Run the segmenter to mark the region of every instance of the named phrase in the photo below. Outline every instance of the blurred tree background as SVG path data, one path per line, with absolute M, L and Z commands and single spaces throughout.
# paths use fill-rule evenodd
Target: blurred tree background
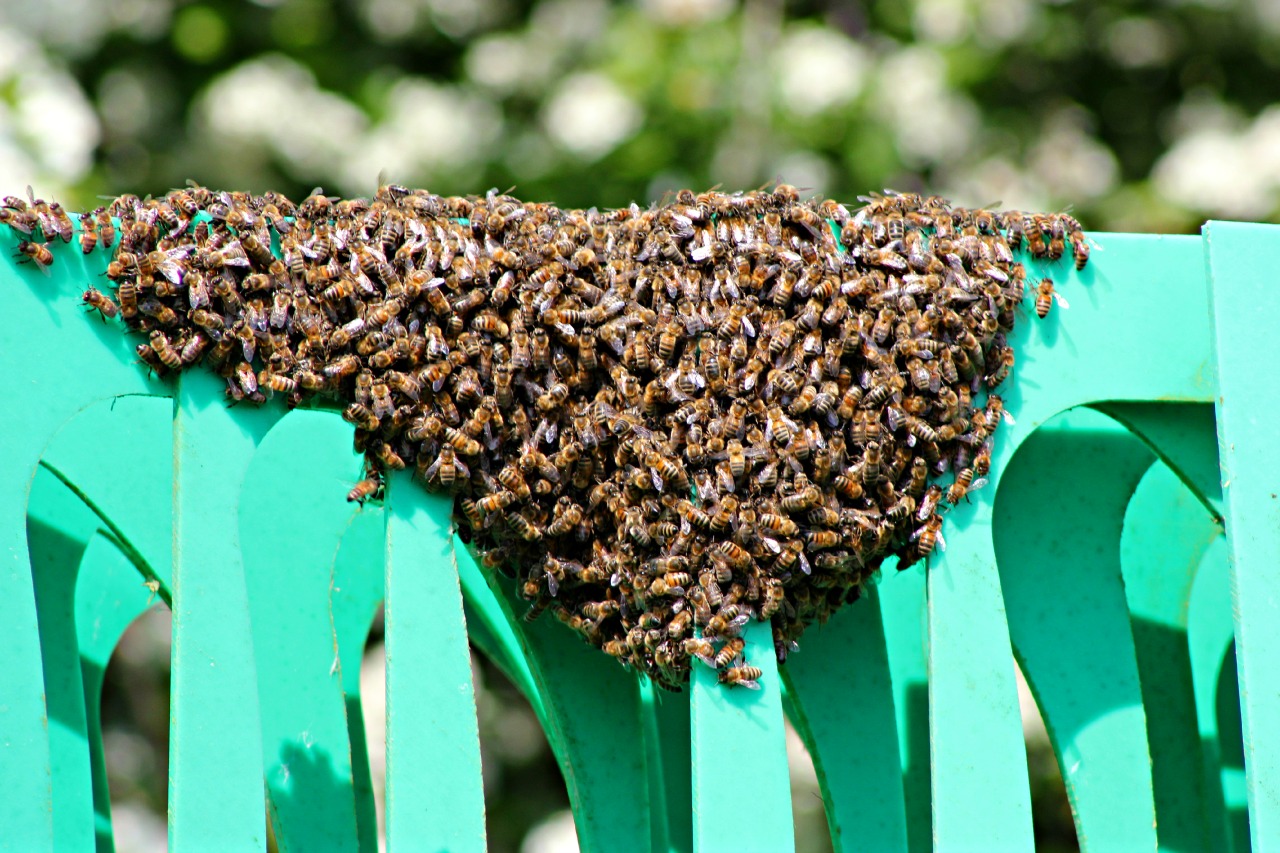
M 0 5 L 0 189 L 19 192 L 28 182 L 77 211 L 121 192 L 160 194 L 191 179 L 209 186 L 304 195 L 317 185 L 336 195 L 371 195 L 379 176 L 449 194 L 514 186 L 521 197 L 574 206 L 647 204 L 680 187 L 746 189 L 779 179 L 845 201 L 879 188 L 928 189 L 965 204 L 1053 210 L 1069 206 L 1093 230 L 1192 232 L 1208 217 L 1267 219 L 1280 207 L 1280 106 L 1269 83 L 1280 69 L 1280 5 L 1272 0 L 864 0 L 743 0 L 257 0 L 45 0 Z M 494 672 L 484 670 L 491 705 L 486 758 L 494 757 L 494 849 L 517 849 L 527 827 L 564 802 L 554 763 L 527 724 L 502 711 L 517 700 Z M 119 766 L 138 765 L 117 790 L 164 813 L 164 712 L 118 698 L 131 722 L 117 734 Z M 115 670 L 115 683 L 135 685 L 157 666 L 154 657 L 126 648 Z M 1046 833 L 1075 844 L 1057 801 L 1040 810 Z M 129 758 L 149 742 L 155 755 Z

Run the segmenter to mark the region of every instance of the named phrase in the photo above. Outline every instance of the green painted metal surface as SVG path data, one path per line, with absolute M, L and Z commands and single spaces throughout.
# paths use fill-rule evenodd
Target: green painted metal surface
M 75 614 L 83 684 L 86 728 L 83 734 L 89 757 L 93 792 L 95 847 L 98 853 L 108 853 L 114 849 L 114 836 L 111 823 L 111 801 L 101 734 L 101 697 L 104 677 L 111 654 L 123 633 L 135 618 L 156 602 L 154 596 L 140 584 L 135 566 L 108 537 L 96 535 L 90 541 L 82 557 L 76 589 Z
M 1207 764 L 1198 721 L 1188 625 L 1193 586 L 1199 582 L 1201 566 L 1211 547 L 1222 539 L 1221 527 L 1182 479 L 1163 462 L 1156 462 L 1143 476 L 1126 508 L 1120 555 L 1146 714 L 1160 849 L 1225 851 L 1226 841 L 1221 787 L 1216 778 L 1218 763 Z M 1224 597 L 1220 602 L 1226 605 L 1214 620 L 1224 624 L 1227 639 L 1231 633 L 1229 601 Z M 1214 660 L 1220 663 L 1227 643 L 1220 639 Z
M 834 849 L 848 851 L 874 850 L 897 851 L 907 849 L 907 829 L 894 698 L 877 590 L 869 586 L 858 606 L 845 608 L 825 624 L 807 630 L 801 650 L 789 656 L 781 672 L 787 688 L 788 715 L 808 748 L 818 774 Z
M 928 629 L 927 600 L 924 565 L 920 564 L 900 573 L 889 567 L 877 588 L 895 711 L 909 850 L 913 853 L 932 850 L 932 826 L 927 635 Z
M 1210 515 L 1220 522 L 1222 515 L 1222 493 L 1217 452 L 1216 421 L 1213 407 L 1208 403 L 1144 403 L 1108 402 L 1092 407 L 1114 419 L 1147 444 L 1203 505 Z
M 1253 849 L 1262 851 L 1280 848 L 1280 700 L 1275 663 L 1280 657 L 1280 538 L 1280 454 L 1276 451 L 1274 419 L 1269 408 L 1280 395 L 1280 373 L 1257 361 L 1258 318 L 1274 316 L 1277 297 L 1273 280 L 1259 270 L 1255 259 L 1280 246 L 1280 227 L 1213 221 L 1204 227 L 1205 260 L 1213 283 L 1211 305 L 1220 387 L 1216 402 L 1228 547 L 1231 561 L 1241 708 L 1246 750 L 1246 774 Z
M 930 564 L 927 575 L 928 615 L 929 722 L 934 844 L 938 850 L 1029 850 L 1032 843 L 1030 796 L 1014 669 L 1005 611 L 993 553 L 991 507 L 985 499 L 970 506 L 962 505 L 949 515 L 950 527 L 946 556 Z
M 1188 640 L 1197 720 L 1204 765 L 1204 788 L 1221 808 L 1226 850 L 1242 853 L 1251 849 L 1248 813 L 1248 799 L 1244 775 L 1244 752 L 1234 641 L 1234 621 L 1227 543 L 1225 535 L 1213 539 L 1201 558 L 1188 609 Z
M 262 745 L 272 829 L 280 851 L 358 850 L 359 838 L 352 778 L 352 762 L 341 667 L 330 610 L 332 565 L 352 510 L 345 500 L 344 479 L 361 472 L 361 462 L 351 449 L 349 427 L 332 413 L 297 410 L 283 418 L 264 438 L 246 473 L 238 511 L 257 673 L 257 687 L 261 713 Z
M 369 504 L 351 513 L 338 550 L 333 559 L 330 592 L 330 609 L 346 713 L 352 772 L 352 791 L 361 850 L 370 853 L 376 849 L 378 832 L 372 776 L 368 761 L 368 748 L 362 704 L 361 669 L 371 624 L 384 597 L 385 579 L 383 564 L 385 558 L 386 514 L 381 507 Z
M 281 414 L 275 407 L 229 409 L 224 400 L 224 381 L 205 372 L 191 372 L 177 379 L 174 416 L 173 623 L 170 738 L 169 843 L 175 849 L 261 850 L 267 840 L 262 788 L 263 766 L 257 676 L 239 536 L 239 512 L 243 481 L 254 451 Z
M 48 735 L 52 774 L 50 779 L 53 809 L 59 818 L 54 827 L 55 844 L 66 849 L 89 849 L 94 845 L 91 770 L 83 739 L 86 726 L 82 680 L 73 614 L 77 572 L 85 545 L 84 540 L 67 537 L 50 528 L 33 524 L 28 530 L 44 671 L 45 697 L 49 724 Z
M 1125 851 L 1156 849 L 1155 813 L 1145 715 L 1121 569 L 1120 543 L 1126 505 L 1155 457 L 1142 442 L 1101 414 L 1081 409 L 1058 418 L 1028 438 L 1003 471 L 995 504 L 996 550 L 1013 648 L 1045 720 L 1067 787 L 1083 849 Z
M 5 676 L 0 679 L 0 768 L 4 768 L 4 797 L 0 799 L 0 849 L 39 851 L 54 848 L 54 828 L 48 724 L 26 519 L 29 490 L 41 453 L 56 431 L 82 407 L 117 394 L 149 393 L 148 383 L 133 365 L 131 346 L 118 329 L 87 323 L 79 314 L 80 284 L 102 270 L 89 268 L 77 257 L 71 257 L 55 277 L 12 263 L 15 241 L 5 228 L 0 237 L 0 258 L 4 258 L 6 310 L 23 321 L 6 323 L 0 329 L 0 375 L 5 376 L 5 405 L 0 408 L 0 436 L 4 436 L 5 450 L 0 456 L 0 549 L 0 618 L 6 652 Z M 33 353 L 48 353 L 52 356 L 35 371 L 31 369 Z
M 654 851 L 691 851 L 693 843 L 692 797 L 691 716 L 689 691 L 677 693 L 666 692 L 646 681 L 641 685 L 648 756 L 652 759 L 649 766 L 652 838 Z
M 722 689 L 710 667 L 695 665 L 689 687 L 691 694 L 693 848 L 697 851 L 757 850 L 786 851 L 795 849 L 780 681 L 775 660 L 771 627 L 765 623 L 751 623 L 744 632 L 746 657 L 764 672 L 759 679 L 760 690 Z
M 580 849 L 588 851 L 613 850 L 621 838 L 635 850 L 651 849 L 653 827 L 649 818 L 649 769 L 652 759 L 646 753 L 639 680 L 600 652 L 585 645 L 547 615 L 529 623 L 522 618 L 528 604 L 517 599 L 508 580 L 482 574 L 469 548 L 455 549 L 464 579 L 471 573 L 484 579 L 491 591 L 491 618 L 496 625 L 504 620 L 526 660 L 539 701 L 533 704 L 562 772 L 573 811 Z
M 483 851 L 485 847 L 484 806 L 477 721 L 468 648 L 452 533 L 452 497 L 426 494 L 406 471 L 388 477 L 389 518 L 387 528 L 385 617 L 387 668 L 386 800 L 388 849 L 399 850 Z

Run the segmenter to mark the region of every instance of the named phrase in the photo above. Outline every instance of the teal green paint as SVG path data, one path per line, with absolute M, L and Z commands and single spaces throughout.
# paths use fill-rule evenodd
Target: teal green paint
M 166 578 L 169 574 L 170 497 L 154 484 L 168 482 L 173 474 L 168 439 L 171 428 L 171 403 L 160 398 L 133 396 L 89 405 L 61 428 L 47 448 L 33 485 L 29 517 L 31 525 L 56 536 L 71 537 L 84 551 L 78 573 L 73 561 L 49 566 L 59 580 L 43 595 L 41 626 L 46 657 L 48 696 L 54 726 L 50 729 L 54 784 L 55 836 L 59 847 L 111 849 L 110 811 L 98 718 L 101 683 L 110 655 L 123 630 L 154 596 L 143 584 L 144 576 L 160 580 L 131 540 L 130 531 L 152 551 Z M 102 443 L 115 447 L 113 466 L 102 465 Z M 86 831 L 95 833 L 95 842 L 82 838 Z M 157 590 L 162 598 L 168 594 L 163 582 Z M 57 649 L 61 662 L 50 656 Z M 127 556 L 118 548 L 126 542 Z
M 96 850 L 106 853 L 114 849 L 111 825 L 111 802 L 102 743 L 101 718 L 101 696 L 104 677 L 111 655 L 124 632 L 138 615 L 154 604 L 155 599 L 139 581 L 138 573 L 131 559 L 120 552 L 114 543 L 103 535 L 96 535 L 90 539 L 81 561 L 75 592 L 75 618 L 83 682 L 86 731 L 91 771 L 95 821 Z
M 1155 816 L 1145 716 L 1120 564 L 1120 543 L 1125 509 L 1136 486 L 1155 458 L 1146 445 L 1101 414 L 1082 410 L 1069 414 L 1070 426 L 1050 423 L 1028 438 L 1002 470 L 994 514 L 996 551 L 1012 643 L 1024 673 L 1042 711 L 1072 803 L 1078 836 L 1090 851 L 1155 850 Z
M 928 611 L 929 718 L 934 845 L 940 850 L 1030 850 L 1033 842 L 1026 760 L 1006 614 L 993 552 L 991 508 L 987 489 L 981 497 L 950 512 L 947 521 L 961 520 L 946 531 L 950 549 L 933 555 L 927 573 Z M 993 470 L 1003 470 L 1003 461 L 993 461 Z
M 460 581 L 465 601 L 475 614 L 475 619 L 468 618 L 468 626 L 474 637 L 483 636 L 482 648 L 529 700 L 540 720 L 545 720 L 545 711 L 537 685 L 514 628 L 514 618 L 509 608 L 505 608 L 486 579 L 486 573 L 480 566 L 471 549 L 459 542 L 455 544 Z
M 350 429 L 337 415 L 314 411 L 296 411 L 285 416 L 262 441 L 246 473 L 239 508 L 239 525 L 252 627 L 262 728 L 262 750 L 272 827 L 279 851 L 356 851 L 359 847 L 347 714 L 330 605 L 331 566 L 350 516 L 342 479 L 359 468 L 359 460 L 351 450 Z
M 81 674 L 73 613 L 77 571 L 85 545 L 84 539 L 69 538 L 56 530 L 33 523 L 29 525 L 29 539 L 43 661 L 51 770 L 52 802 L 55 815 L 54 840 L 58 848 L 86 850 L 93 846 L 93 824 L 92 787 L 86 740 L 86 725 Z
M 561 769 L 573 811 L 580 850 L 589 851 L 612 851 L 620 839 L 627 839 L 637 849 L 652 849 L 652 828 L 649 816 L 649 758 L 646 753 L 638 679 L 607 656 L 585 644 L 546 614 L 530 623 L 521 618 L 528 604 L 518 599 L 507 580 L 486 572 L 482 578 L 491 590 L 488 608 L 494 626 L 504 621 L 518 643 L 536 688 L 543 726 Z M 466 551 L 458 546 L 459 563 L 464 563 Z
M 745 630 L 746 658 L 763 671 L 759 691 L 742 688 L 723 689 L 712 669 L 696 662 L 690 682 L 692 723 L 693 849 L 705 853 L 733 850 L 789 851 L 795 848 L 780 680 L 773 645 L 771 625 L 752 621 Z
M 837 613 L 825 624 L 812 626 L 803 637 L 800 650 L 789 655 L 781 674 L 788 689 L 788 716 L 807 746 L 817 771 L 835 851 L 902 851 L 907 849 L 907 826 L 892 684 L 876 586 L 868 586 L 860 602 Z
M 374 853 L 377 848 L 377 828 L 373 784 L 369 763 L 361 689 L 361 668 L 372 621 L 384 597 L 385 579 L 383 564 L 385 559 L 386 513 L 382 507 L 370 503 L 351 512 L 340 546 L 333 559 L 330 587 L 330 610 L 344 698 L 350 746 L 353 792 L 361 853 Z
M 81 257 L 70 252 L 51 276 L 12 261 L 16 241 L 8 229 L 0 229 L 0 262 L 5 286 L 6 310 L 23 321 L 1 324 L 0 333 L 0 375 L 6 376 L 5 405 L 0 413 L 0 434 L 5 438 L 5 452 L 0 455 L 0 483 L 7 485 L 0 499 L 0 621 L 6 655 L 5 677 L 0 678 L 0 785 L 6 793 L 0 800 L 0 848 L 26 852 L 53 849 L 54 826 L 49 745 L 40 648 L 25 519 L 30 484 L 43 449 L 62 424 L 91 402 L 120 394 L 151 393 L 151 386 L 132 363 L 131 345 L 119 329 L 85 322 L 78 304 L 83 282 L 99 275 L 103 265 L 87 265 Z M 29 369 L 31 352 L 48 352 L 50 356 L 37 373 Z
M 653 850 L 691 852 L 693 843 L 691 743 L 690 739 L 691 715 L 689 690 L 679 693 L 664 691 L 647 680 L 642 683 L 648 755 L 655 760 L 650 764 L 649 778 L 653 817 Z
M 389 511 L 387 530 L 386 563 L 387 836 L 389 850 L 485 850 L 484 806 L 478 732 L 469 653 L 452 534 L 452 497 L 428 494 L 405 472 L 396 472 L 387 479 Z
M 886 648 L 896 718 L 909 851 L 919 853 L 932 850 L 932 822 L 928 685 L 927 631 L 928 621 L 924 566 L 919 565 L 900 573 L 889 567 L 877 586 L 877 592 Z
M 1241 711 L 1246 751 L 1246 774 L 1253 850 L 1280 849 L 1280 697 L 1275 663 L 1280 657 L 1280 513 L 1280 455 L 1277 451 L 1272 403 L 1280 396 L 1280 373 L 1259 363 L 1256 343 L 1260 319 L 1276 316 L 1277 296 L 1272 277 L 1260 273 L 1256 261 L 1280 246 L 1280 227 L 1213 221 L 1204 226 L 1205 257 L 1212 282 L 1213 341 L 1222 385 L 1216 400 L 1228 547 L 1231 559 Z
M 1216 776 L 1218 766 L 1208 767 L 1199 732 L 1188 631 L 1189 605 L 1203 559 L 1214 542 L 1221 540 L 1221 530 L 1199 499 L 1168 466 L 1158 461 L 1144 475 L 1126 509 L 1120 552 L 1146 714 L 1160 849 L 1226 851 L 1226 842 L 1222 796 Z M 1230 635 L 1229 603 L 1225 614 L 1226 636 Z
M 1205 403 L 1106 403 L 1095 407 L 1124 425 L 1147 444 L 1186 485 L 1220 524 L 1222 515 L 1222 490 L 1220 485 L 1216 435 L 1216 421 L 1213 407 Z
M 1202 557 L 1192 590 L 1188 612 L 1188 640 L 1197 720 L 1204 765 L 1204 787 L 1216 813 L 1222 815 L 1221 835 L 1226 838 L 1226 850 L 1244 853 L 1250 850 L 1247 794 L 1242 783 L 1243 761 L 1239 748 L 1241 738 L 1238 690 L 1234 708 L 1224 701 L 1223 690 L 1227 666 L 1234 668 L 1234 626 L 1229 563 L 1225 536 L 1220 535 L 1211 542 Z
M 190 846 L 227 851 L 260 850 L 266 844 L 262 747 L 255 657 L 239 537 L 239 510 L 244 476 L 259 442 L 281 415 L 275 407 L 228 409 L 224 396 L 225 384 L 217 375 L 194 370 L 179 377 L 174 411 L 173 628 L 170 735 L 169 844 L 177 850 Z

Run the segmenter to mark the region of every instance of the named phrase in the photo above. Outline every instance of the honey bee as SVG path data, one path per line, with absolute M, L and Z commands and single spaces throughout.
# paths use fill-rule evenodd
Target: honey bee
M 363 506 L 366 501 L 380 499 L 382 490 L 382 480 L 374 474 L 357 483 L 347 494 L 347 502 L 356 502 Z
M 700 660 L 709 667 L 715 668 L 714 658 L 715 654 L 715 645 L 708 640 L 700 638 L 688 638 L 683 641 L 683 651 L 690 657 Z
M 211 340 L 198 330 L 191 335 L 180 350 L 180 356 L 184 365 L 194 364 L 202 358 Z
M 657 345 L 657 356 L 660 361 L 668 364 L 672 362 L 677 345 L 680 339 L 680 327 L 673 321 L 664 324 L 660 330 Z
M 740 637 L 730 637 L 715 655 L 713 660 L 716 668 L 721 669 L 728 667 L 743 654 L 745 647 L 745 641 Z
M 65 243 L 70 243 L 74 235 L 74 227 L 71 218 L 60 204 L 56 202 L 49 202 L 48 208 L 53 227 L 53 232 Z
M 539 541 L 543 538 L 542 530 L 520 512 L 506 514 L 505 519 L 514 532 L 521 538 L 528 542 Z
M 14 256 L 19 258 L 19 263 L 33 263 L 43 272 L 47 273 L 54 260 L 53 254 L 44 243 L 39 243 L 26 240 L 21 240 L 16 246 L 18 254 Z
M 1035 304 L 1035 310 L 1038 317 L 1044 319 L 1050 311 L 1054 301 L 1058 302 L 1064 309 L 1069 308 L 1067 301 L 1055 290 L 1054 283 L 1051 278 L 1045 277 L 1040 283 L 1037 289 L 1037 296 Z
M 531 350 L 531 363 L 533 368 L 539 371 L 544 371 L 550 367 L 551 357 L 549 338 L 544 329 L 538 328 L 532 333 Z
M 483 514 L 488 515 L 504 510 L 515 502 L 517 497 L 512 491 L 504 490 L 487 495 L 476 502 L 476 506 Z
M 264 388 L 276 393 L 291 393 L 296 390 L 297 382 L 292 378 L 284 375 L 271 372 L 263 369 L 258 376 L 259 387 Z
M 689 481 L 687 474 L 678 461 L 658 453 L 648 453 L 644 459 L 644 463 L 649 469 L 655 488 L 660 491 L 669 486 L 680 492 L 688 491 Z
M 83 304 L 87 305 L 92 309 L 98 310 L 103 319 L 114 318 L 119 314 L 120 308 L 112 299 L 94 288 L 91 287 L 84 291 L 82 298 Z
M 757 667 L 744 665 L 730 667 L 721 671 L 719 677 L 720 682 L 730 687 L 743 687 L 754 690 L 762 689 L 759 680 L 762 675 L 762 670 Z
M 832 530 L 811 530 L 806 533 L 805 539 L 808 548 L 814 550 L 828 549 L 837 547 L 843 542 L 839 532 Z
M 568 398 L 570 390 L 564 382 L 556 382 L 546 392 L 537 398 L 537 407 L 544 412 L 549 412 L 561 408 Z
M 357 402 L 349 405 L 343 412 L 344 418 L 358 427 L 372 433 L 377 430 L 381 422 L 379 418 L 367 407 L 363 404 Z
M 135 350 L 141 361 L 147 365 L 148 369 L 162 375 L 166 372 L 166 367 L 151 346 L 147 344 L 138 344 Z
M 763 581 L 763 600 L 760 613 L 761 620 L 769 620 L 782 610 L 785 599 L 785 592 L 782 582 L 776 578 L 770 577 Z
M 98 244 L 99 238 L 98 229 L 94 215 L 91 213 L 80 214 L 81 233 L 80 231 L 80 245 L 82 253 L 86 255 L 91 254 Z
M 149 343 L 151 348 L 155 353 L 157 357 L 166 368 L 174 370 L 179 369 L 182 365 L 181 355 L 171 344 L 167 336 L 161 330 L 155 330 L 150 333 Z
M 749 613 L 743 612 L 738 605 L 726 603 L 719 608 L 708 622 L 703 631 L 703 636 L 709 638 L 729 638 L 736 637 L 749 620 Z
M 490 312 L 480 312 L 471 320 L 471 327 L 477 331 L 492 335 L 501 338 L 507 337 L 509 333 L 509 326 L 494 313 Z
M 976 477 L 981 478 L 985 478 L 989 472 L 991 460 L 991 450 L 990 443 L 986 443 L 982 447 L 974 460 L 973 467 Z
M 1010 347 L 1003 350 L 1000 358 L 993 371 L 984 380 L 988 388 L 994 388 L 1000 385 L 1008 376 L 1014 364 L 1015 360 L 1014 352 Z
M 927 557 L 933 552 L 935 546 L 945 550 L 945 540 L 941 534 L 942 516 L 937 514 L 931 514 L 927 519 L 923 527 L 917 530 L 913 536 L 917 555 L 922 558 Z
M 434 480 L 445 488 L 450 488 L 461 478 L 466 478 L 470 476 L 470 469 L 458 459 L 454 448 L 447 444 L 441 447 L 436 460 L 429 465 L 423 473 L 423 479 L 429 482 Z
M 953 505 L 958 504 L 960 500 L 965 499 L 971 490 L 985 485 L 985 480 L 974 480 L 974 470 L 968 466 L 957 473 L 955 481 L 948 487 L 945 497 L 946 502 Z
M 1029 252 L 1036 257 L 1044 257 L 1048 253 L 1041 225 L 1041 217 L 1037 215 L 1023 217 L 1023 232 L 1026 238 Z
M 396 408 L 392 399 L 389 386 L 384 382 L 372 384 L 371 393 L 372 409 L 375 415 L 380 418 L 390 417 Z
M 727 529 L 737 513 L 739 503 L 733 495 L 726 495 L 721 498 L 714 512 L 710 514 L 709 529 L 714 533 L 721 533 Z
M 692 579 L 687 573 L 677 572 L 662 575 L 654 579 L 648 589 L 648 595 L 656 597 L 665 597 L 669 596 L 682 597 L 686 595 L 686 588 L 692 584 Z
M 1075 268 L 1078 272 L 1083 270 L 1090 258 L 1090 245 L 1079 222 L 1073 216 L 1065 215 L 1061 218 L 1067 231 L 1067 237 L 1073 251 Z
M 676 511 L 687 524 L 700 529 L 709 529 L 711 521 L 710 517 L 705 511 L 694 505 L 686 499 L 681 499 L 675 506 Z
M 8 226 L 12 229 L 26 235 L 32 235 L 38 224 L 38 220 L 34 214 L 5 206 L 0 209 L 0 223 Z M 23 204 L 25 209 L 25 201 Z

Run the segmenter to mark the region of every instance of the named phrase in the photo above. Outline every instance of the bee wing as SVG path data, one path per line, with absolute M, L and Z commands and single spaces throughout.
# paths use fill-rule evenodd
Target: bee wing
M 176 285 L 182 285 L 184 271 L 181 265 L 173 261 L 164 261 L 159 266 L 159 270 L 164 277 Z
M 423 479 L 429 481 L 434 478 L 435 478 L 441 466 L 441 457 L 437 456 L 436 460 L 423 472 Z

